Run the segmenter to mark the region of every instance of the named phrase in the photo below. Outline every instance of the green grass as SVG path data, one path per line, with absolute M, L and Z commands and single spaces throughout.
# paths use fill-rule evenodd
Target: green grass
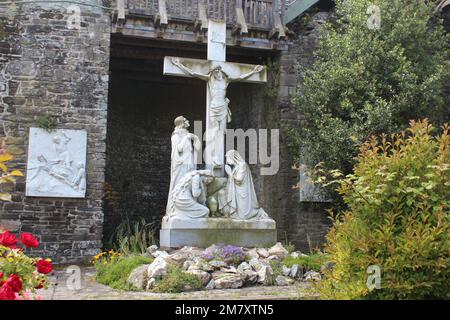
M 152 259 L 147 257 L 141 256 L 125 256 L 127 257 L 122 257 L 112 262 L 106 264 L 98 263 L 94 265 L 97 271 L 96 279 L 99 283 L 104 284 L 116 289 L 131 291 L 135 291 L 139 290 L 127 283 L 128 277 L 132 270 L 141 265 L 151 263 Z
M 283 275 L 282 272 L 282 267 L 284 263 L 282 261 L 272 260 L 268 262 L 269 263 L 273 271 L 272 279 L 273 281 L 274 282 L 277 277 L 281 275 Z
M 290 268 L 291 267 L 295 264 L 297 264 L 303 267 L 304 268 L 316 271 L 320 271 L 321 266 L 327 262 L 328 260 L 327 256 L 322 254 L 312 254 L 308 256 L 300 256 L 296 258 L 294 258 L 290 256 L 286 257 L 282 262 L 284 265 Z
M 162 293 L 178 293 L 183 291 L 187 286 L 195 290 L 195 289 L 199 290 L 203 287 L 200 279 L 196 276 L 185 272 L 179 267 L 173 265 L 169 265 L 169 269 L 167 275 L 162 278 L 162 279 L 157 281 L 152 291 Z

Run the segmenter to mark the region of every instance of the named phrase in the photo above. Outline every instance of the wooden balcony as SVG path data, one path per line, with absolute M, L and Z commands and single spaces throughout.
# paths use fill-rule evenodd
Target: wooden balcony
M 259 49 L 280 50 L 287 46 L 285 28 L 283 22 L 285 7 L 285 0 L 116 0 L 117 7 L 113 22 L 113 32 L 134 37 L 155 38 L 176 41 L 183 41 L 205 43 L 208 19 L 226 21 L 228 30 L 227 45 L 232 46 L 238 46 Z

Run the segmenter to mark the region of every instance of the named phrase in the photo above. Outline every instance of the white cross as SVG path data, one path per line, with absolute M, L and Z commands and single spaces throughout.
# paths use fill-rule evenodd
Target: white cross
M 241 81 L 255 83 L 265 83 L 267 79 L 265 67 L 248 64 L 226 62 L 226 23 L 208 20 L 208 29 L 207 60 L 172 57 L 164 57 L 164 75 L 191 77 L 199 78 L 207 82 L 206 137 L 205 164 L 207 168 L 214 169 L 215 175 L 224 176 L 224 136 L 227 122 L 231 119 L 231 114 L 228 108 L 229 101 L 226 97 L 226 90 L 230 82 Z

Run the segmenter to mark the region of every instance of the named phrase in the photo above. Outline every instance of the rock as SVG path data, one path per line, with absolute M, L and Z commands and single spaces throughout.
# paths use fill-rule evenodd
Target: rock
M 267 258 L 265 259 L 268 260 L 278 260 L 276 261 L 282 260 L 279 256 L 273 255 L 272 255 Z
M 183 270 L 188 270 L 190 266 L 191 266 L 195 263 L 191 260 L 186 260 L 183 264 Z
M 154 245 L 149 246 L 146 250 L 146 252 L 150 255 L 151 255 L 156 251 L 158 250 L 158 246 Z
M 266 249 L 262 248 L 258 248 L 260 249 L 256 249 L 257 254 L 261 257 L 264 258 L 268 258 L 270 254 L 269 253 Z
M 168 270 L 168 263 L 161 257 L 157 257 L 148 267 L 148 277 L 151 278 L 160 278 L 167 274 Z
M 252 270 L 245 270 L 240 274 L 245 284 L 247 284 L 251 285 L 256 283 L 258 279 L 258 273 Z
M 272 256 L 276 256 L 281 260 L 287 257 L 288 253 L 288 251 L 284 248 L 280 242 L 279 242 L 276 244 L 268 250 L 269 255 Z
M 165 257 L 167 262 L 170 263 L 174 264 L 178 266 L 182 266 L 186 260 L 187 261 L 190 258 L 189 253 L 189 252 L 181 250 L 179 250 Z
M 215 270 L 214 267 L 210 266 L 206 261 L 200 258 L 194 258 L 193 262 L 188 268 L 188 270 L 200 270 L 208 272 L 212 272 Z
M 150 278 L 148 281 L 145 289 L 148 291 L 152 289 L 154 286 L 156 282 L 156 279 L 154 278 Z
M 206 285 L 205 289 L 210 290 L 214 289 L 215 287 L 215 283 L 214 279 L 211 279 L 207 285 Z
M 229 266 L 224 261 L 218 260 L 212 260 L 207 263 L 212 267 L 216 269 L 220 269 L 221 268 Z
M 251 265 L 247 262 L 243 262 L 238 266 L 237 270 L 238 272 L 243 273 L 243 272 L 248 270 L 252 270 L 252 269 Z
M 282 268 L 282 274 L 285 276 L 289 276 L 290 272 L 291 272 L 291 268 L 289 268 L 283 265 Z
M 268 266 L 269 265 L 265 262 L 256 258 L 254 258 L 249 261 L 249 265 L 257 272 L 264 266 Z
M 308 256 L 304 254 L 299 251 L 294 251 L 296 252 L 293 252 L 289 255 L 293 258 L 297 258 L 302 256 L 306 256 L 306 257 Z
M 264 285 L 271 285 L 272 283 L 272 279 L 273 271 L 271 267 L 269 266 L 262 266 L 260 270 L 258 272 L 257 270 L 258 278 L 257 282 Z
M 330 261 L 328 262 L 327 262 L 323 265 L 322 265 L 320 270 L 322 274 L 326 273 L 327 272 L 331 272 L 335 265 L 335 263 Z
M 148 269 L 149 265 L 142 265 L 132 270 L 127 280 L 128 283 L 139 289 L 145 289 L 147 283 L 148 275 Z
M 155 258 L 161 257 L 164 258 L 168 256 L 169 255 L 166 251 L 162 251 L 156 250 L 158 251 L 153 252 L 151 255 Z
M 297 278 L 301 278 L 303 273 L 302 267 L 297 264 L 295 264 L 291 267 L 289 275 L 290 277 L 295 279 Z
M 277 276 L 275 280 L 275 284 L 278 286 L 287 286 L 293 284 L 294 282 L 293 280 L 287 277 L 283 276 L 279 275 L 281 276 Z
M 211 278 L 211 277 L 210 273 L 200 270 L 190 270 L 186 272 L 188 273 L 196 276 L 202 281 L 202 285 L 205 286 L 210 282 Z
M 213 286 L 217 289 L 227 289 L 234 288 L 232 289 L 241 288 L 243 285 L 243 281 L 240 275 L 238 274 L 230 273 L 226 273 L 219 271 L 213 273 L 213 278 L 215 286 Z
M 259 258 L 259 254 L 257 253 L 256 249 L 252 249 L 250 250 L 246 253 L 249 258 L 250 256 L 250 259 L 256 258 L 257 259 Z
M 226 268 L 221 268 L 220 271 L 227 273 L 236 273 L 237 275 L 238 271 L 234 266 L 230 266 Z
M 305 273 L 304 278 L 305 280 L 310 281 L 319 281 L 321 280 L 321 276 L 320 273 L 313 271 L 309 271 Z

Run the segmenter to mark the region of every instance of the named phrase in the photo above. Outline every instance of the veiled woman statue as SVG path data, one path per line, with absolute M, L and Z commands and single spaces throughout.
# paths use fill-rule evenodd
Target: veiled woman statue
M 201 144 L 197 136 L 191 133 L 187 130 L 189 127 L 189 121 L 181 115 L 174 120 L 175 129 L 172 134 L 171 141 L 171 145 L 172 149 L 171 154 L 171 171 L 169 193 L 166 211 L 168 213 L 172 205 L 172 194 L 175 187 L 186 174 L 196 169 L 195 152 L 201 148 Z
M 210 211 L 206 205 L 207 192 L 206 187 L 213 179 L 211 171 L 207 170 L 195 170 L 186 174 L 175 187 L 172 194 L 172 205 L 168 215 L 169 217 L 200 218 L 204 218 L 208 217 Z
M 231 150 L 226 153 L 226 163 L 225 170 L 228 176 L 228 180 L 225 194 L 219 195 L 219 208 L 225 215 L 235 219 L 245 220 L 256 219 L 270 219 L 266 212 L 259 206 L 254 187 L 252 176 L 248 165 L 239 153 L 235 150 Z

